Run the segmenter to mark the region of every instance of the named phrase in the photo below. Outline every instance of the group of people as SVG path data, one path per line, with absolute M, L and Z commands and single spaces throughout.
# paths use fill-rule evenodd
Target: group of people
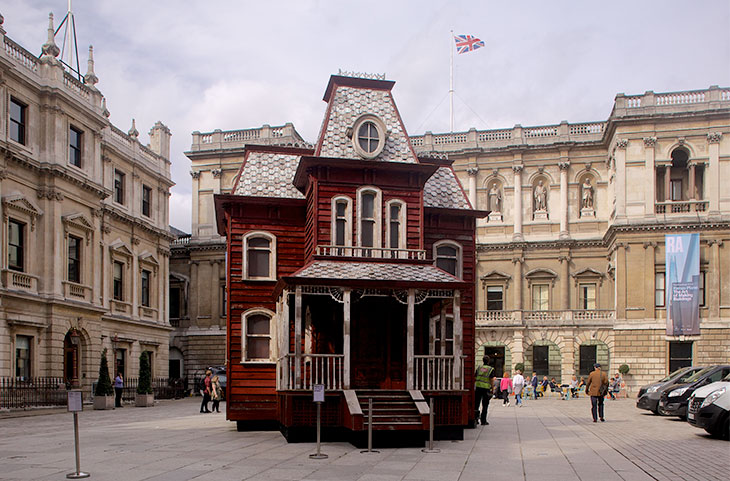
M 489 356 L 484 356 L 482 365 L 477 368 L 475 376 L 475 418 L 477 423 L 488 426 L 487 415 L 489 403 L 495 394 L 501 397 L 505 406 L 510 406 L 510 395 L 514 394 L 516 406 L 523 407 L 523 396 L 526 386 L 531 386 L 534 398 L 540 397 L 549 389 L 554 392 L 564 393 L 563 386 L 556 381 L 554 377 L 549 381 L 546 375 L 541 382 L 534 371 L 528 383 L 521 370 L 516 370 L 513 377 L 507 370 L 501 379 L 497 380 L 494 367 L 491 366 L 491 360 Z M 591 410 L 593 422 L 604 421 L 604 400 L 607 395 L 612 399 L 616 399 L 616 395 L 620 391 L 623 381 L 618 373 L 609 381 L 608 375 L 601 370 L 601 365 L 596 363 L 593 370 L 589 375 L 587 381 L 582 377 L 578 380 L 576 376 L 572 376 L 570 384 L 566 385 L 565 396 L 577 397 L 579 392 L 584 389 L 586 393 L 591 399 Z
M 209 413 L 216 412 L 220 414 L 219 405 L 223 397 L 218 375 L 212 376 L 212 371 L 207 370 L 205 374 L 201 391 L 203 397 L 200 409 L 200 413 Z M 208 404 L 212 400 L 212 408 L 209 411 Z

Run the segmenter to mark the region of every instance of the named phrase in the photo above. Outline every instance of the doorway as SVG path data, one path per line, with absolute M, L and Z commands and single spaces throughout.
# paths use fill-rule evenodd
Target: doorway
M 80 388 L 79 375 L 79 357 L 80 335 L 77 330 L 70 330 L 66 335 L 64 339 L 64 381 L 66 385 L 75 388 Z
M 489 356 L 491 360 L 493 366 L 495 370 L 494 377 L 503 377 L 504 373 L 505 363 L 505 346 L 484 346 L 484 355 Z

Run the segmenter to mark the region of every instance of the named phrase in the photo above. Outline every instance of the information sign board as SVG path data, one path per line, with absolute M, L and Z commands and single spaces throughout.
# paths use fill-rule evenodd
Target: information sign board
M 324 402 L 324 394 L 325 392 L 324 385 L 320 384 L 317 384 L 313 385 L 313 392 L 314 402 L 317 403 L 317 402 L 322 403 Z

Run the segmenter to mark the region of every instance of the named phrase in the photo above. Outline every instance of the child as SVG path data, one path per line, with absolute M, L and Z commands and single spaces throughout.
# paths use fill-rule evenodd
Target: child
M 510 404 L 509 396 L 512 388 L 512 380 L 509 372 L 504 372 L 504 376 L 501 380 L 500 385 L 500 389 L 502 393 L 503 397 L 503 405 L 509 406 Z

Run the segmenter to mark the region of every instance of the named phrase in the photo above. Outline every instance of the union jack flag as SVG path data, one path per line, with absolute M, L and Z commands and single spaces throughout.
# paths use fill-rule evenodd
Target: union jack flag
M 457 52 L 461 54 L 469 52 L 485 46 L 485 43 L 478 38 L 470 35 L 456 35 L 454 37 L 456 44 Z

